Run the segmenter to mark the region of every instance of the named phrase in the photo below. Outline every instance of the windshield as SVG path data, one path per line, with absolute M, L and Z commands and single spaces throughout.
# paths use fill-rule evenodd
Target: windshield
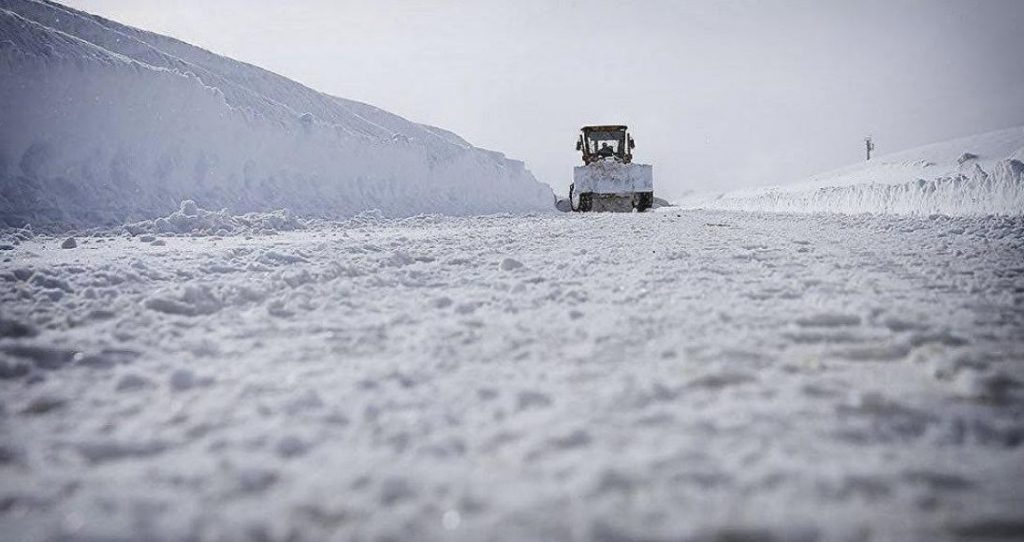
M 587 149 L 589 154 L 598 154 L 605 145 L 610 148 L 612 153 L 621 156 L 625 141 L 625 131 L 591 131 L 586 134 Z

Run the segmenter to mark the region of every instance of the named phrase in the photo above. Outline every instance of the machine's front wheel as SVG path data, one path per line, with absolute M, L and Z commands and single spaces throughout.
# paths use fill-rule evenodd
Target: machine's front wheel
M 592 209 L 593 193 L 584 193 L 579 195 L 579 202 L 578 211 L 583 212 L 590 212 Z
M 574 184 L 571 184 L 569 191 L 570 210 L 577 212 L 589 212 L 592 207 L 592 193 L 576 193 Z
M 653 192 L 643 192 L 637 194 L 636 202 L 635 207 L 638 212 L 642 212 L 645 211 L 653 206 Z

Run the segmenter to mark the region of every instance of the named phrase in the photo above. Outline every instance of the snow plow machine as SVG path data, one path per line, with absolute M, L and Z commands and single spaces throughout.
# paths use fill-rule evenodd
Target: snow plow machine
M 605 211 L 630 212 L 634 210 L 641 212 L 651 208 L 654 202 L 653 189 L 653 173 L 651 165 L 632 163 L 632 154 L 635 144 L 626 125 L 602 125 L 598 126 L 583 126 L 575 148 L 582 153 L 583 165 L 574 167 L 573 182 L 570 186 L 569 197 L 571 209 L 578 212 Z

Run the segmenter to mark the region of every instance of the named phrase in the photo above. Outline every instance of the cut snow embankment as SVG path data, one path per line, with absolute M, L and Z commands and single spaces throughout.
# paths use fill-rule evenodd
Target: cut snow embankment
M 202 207 L 240 213 L 287 208 L 299 215 L 340 216 L 375 208 L 392 217 L 429 213 L 466 214 L 551 209 L 554 199 L 550 188 L 538 182 L 521 162 L 473 146 L 446 130 L 420 125 L 368 105 L 326 95 L 259 68 L 216 55 L 179 41 L 125 26 L 52 3 L 29 0 L 0 0 L 0 225 L 87 226 L 156 218 L 173 212 L 183 200 L 193 200 Z
M 1018 127 L 926 146 L 876 158 L 870 161 L 815 176 L 797 184 L 740 190 L 721 194 L 690 195 L 679 202 L 683 207 L 754 211 L 790 212 L 881 213 L 921 215 L 934 214 L 961 215 L 1024 215 L 1024 127 Z

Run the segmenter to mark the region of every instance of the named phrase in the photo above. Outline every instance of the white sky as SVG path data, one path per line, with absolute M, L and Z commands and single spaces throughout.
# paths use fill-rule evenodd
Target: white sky
M 574 144 L 578 128 L 583 124 L 622 123 L 632 126 L 637 143 L 636 160 L 655 165 L 656 192 L 675 197 L 688 191 L 783 183 L 863 159 L 863 135 L 872 134 L 881 153 L 1024 123 L 1024 0 L 693 1 L 387 0 L 65 0 L 68 5 L 183 40 L 233 58 L 255 64 L 331 94 L 367 102 L 413 120 L 451 129 L 473 143 L 524 160 L 537 177 L 564 193 L 578 158 Z

